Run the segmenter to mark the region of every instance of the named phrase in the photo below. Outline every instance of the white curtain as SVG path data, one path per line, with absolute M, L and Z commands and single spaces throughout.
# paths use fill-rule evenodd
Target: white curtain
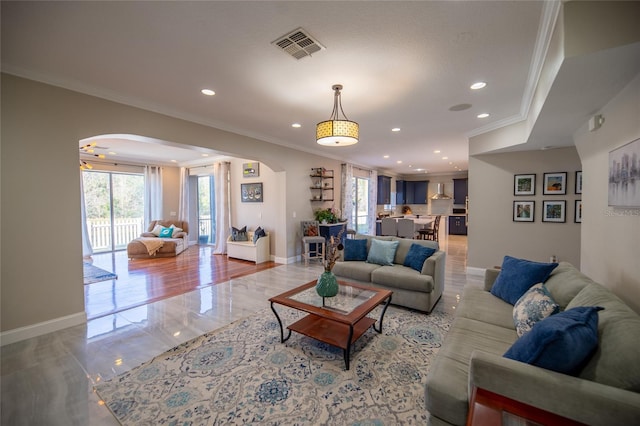
M 373 170 L 369 170 L 369 192 L 368 201 L 369 199 L 368 208 L 368 235 L 376 235 L 376 224 L 377 196 L 377 171 Z
M 80 176 L 81 207 L 81 223 L 82 245 L 82 253 L 83 257 L 88 257 L 92 256 L 93 252 L 88 230 L 87 223 L 86 214 L 85 199 L 83 183 L 84 172 L 81 171 Z
M 145 178 L 145 198 L 144 203 L 145 231 L 152 220 L 163 219 L 162 202 L 162 168 L 159 166 L 145 166 L 144 172 Z
M 353 164 L 342 164 L 341 183 L 341 203 L 342 217 L 347 219 L 347 228 L 355 229 L 355 222 L 353 216 L 354 205 L 353 194 Z
M 215 208 L 215 246 L 213 252 L 215 254 L 227 254 L 227 240 L 230 230 L 230 197 L 229 184 L 230 162 L 214 163 Z
M 180 171 L 180 181 L 179 204 L 179 220 L 185 221 L 189 221 L 189 169 L 181 166 Z M 190 230 L 194 227 L 190 226 Z

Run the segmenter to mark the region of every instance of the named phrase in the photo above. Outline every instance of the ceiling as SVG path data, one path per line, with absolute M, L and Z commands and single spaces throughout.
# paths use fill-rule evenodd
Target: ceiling
M 2 67 L 3 71 L 310 152 L 397 174 L 457 172 L 468 168 L 468 137 L 522 118 L 536 81 L 532 79 L 542 54 L 535 44 L 546 35 L 539 31 L 547 2 L 534 1 L 374 2 L 305 1 L 117 2 L 2 2 Z M 188 164 L 215 156 L 216 152 L 200 148 L 175 150 L 178 144 L 113 134 L 98 140 L 109 158 Z M 343 84 L 342 103 L 346 116 L 360 124 L 360 143 L 347 147 L 323 147 L 315 144 L 315 123 L 328 119 L 333 105 L 332 84 Z M 278 49 L 272 42 L 301 27 L 325 49 L 298 60 Z M 487 88 L 471 91 L 470 84 L 485 80 Z M 199 93 L 203 87 L 216 91 L 215 97 Z M 460 104 L 470 104 L 469 109 L 451 111 Z M 482 112 L 491 114 L 487 119 L 476 118 Z

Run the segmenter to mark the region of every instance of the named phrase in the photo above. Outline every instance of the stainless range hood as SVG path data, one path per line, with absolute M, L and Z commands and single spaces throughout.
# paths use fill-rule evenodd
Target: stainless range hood
M 437 190 L 436 194 L 431 197 L 432 200 L 447 200 L 451 199 L 451 197 L 445 194 L 444 191 L 444 184 L 442 183 L 438 183 L 437 186 Z

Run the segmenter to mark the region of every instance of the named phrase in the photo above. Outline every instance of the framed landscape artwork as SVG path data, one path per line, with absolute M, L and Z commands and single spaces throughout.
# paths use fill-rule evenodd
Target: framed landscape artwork
M 247 184 L 241 184 L 241 202 L 263 202 L 263 187 L 262 183 L 249 183 Z
M 518 174 L 514 176 L 514 195 L 535 195 L 535 174 Z
M 640 208 L 640 138 L 609 152 L 608 202 L 608 206 L 619 207 L 629 207 Z
M 535 205 L 535 201 L 514 201 L 513 206 L 513 221 L 518 222 L 534 222 Z
M 575 207 L 574 222 L 577 223 L 581 223 L 582 221 L 582 200 L 575 200 Z
M 544 173 L 543 192 L 544 195 L 566 195 L 567 173 L 565 172 L 559 172 L 557 173 Z
M 576 171 L 575 176 L 575 194 L 582 194 L 582 171 Z
M 560 201 L 543 201 L 543 216 L 542 218 L 543 222 L 550 222 L 565 223 L 566 201 L 562 200 Z

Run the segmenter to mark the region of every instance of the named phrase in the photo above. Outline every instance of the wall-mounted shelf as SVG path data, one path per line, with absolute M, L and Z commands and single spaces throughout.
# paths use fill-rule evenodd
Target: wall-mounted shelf
M 310 189 L 311 195 L 311 201 L 317 202 L 330 201 L 334 200 L 334 170 L 327 170 L 323 168 L 311 168 L 312 171 L 310 175 L 311 183 Z

